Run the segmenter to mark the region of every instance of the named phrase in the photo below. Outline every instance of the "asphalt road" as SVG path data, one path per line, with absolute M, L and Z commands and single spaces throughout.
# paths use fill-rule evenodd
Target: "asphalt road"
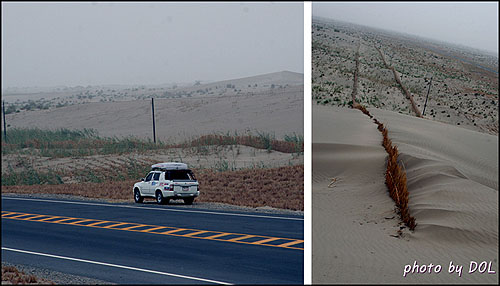
M 140 205 L 100 203 L 54 199 L 33 199 L 2 196 L 2 261 L 44 268 L 66 273 L 122 284 L 184 284 L 218 284 L 222 283 L 239 284 L 303 284 L 303 217 L 195 209 L 181 206 L 145 204 Z

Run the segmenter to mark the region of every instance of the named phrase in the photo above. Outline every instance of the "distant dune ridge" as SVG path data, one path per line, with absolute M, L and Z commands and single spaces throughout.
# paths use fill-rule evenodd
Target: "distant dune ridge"
M 384 180 L 386 154 L 381 144 L 382 137 L 375 124 L 358 110 L 313 105 L 313 230 L 313 283 L 367 282 L 380 283 L 431 283 L 490 283 L 499 282 L 497 274 L 468 274 L 470 261 L 492 261 L 494 270 L 498 273 L 498 154 L 498 137 L 429 120 L 370 107 L 369 112 L 387 127 L 389 136 L 400 152 L 399 160 L 404 164 L 407 173 L 410 211 L 418 223 L 415 231 L 411 232 L 404 228 L 394 210 L 394 203 L 388 195 Z M 403 275 L 404 266 L 415 262 L 419 264 L 439 264 L 443 267 L 440 273 Z M 462 277 L 447 273 L 450 261 L 464 266 Z M 333 177 L 337 181 L 331 184 Z
M 92 128 L 97 130 L 101 136 L 135 136 L 143 138 L 152 138 L 151 97 L 156 97 L 155 102 L 156 136 L 160 140 L 177 142 L 200 135 L 215 133 L 228 133 L 263 132 L 275 134 L 277 138 L 281 138 L 286 134 L 303 134 L 303 74 L 285 71 L 251 77 L 165 90 L 156 90 L 147 88 L 130 91 L 126 97 L 120 97 L 112 102 L 100 102 L 93 98 L 93 102 L 74 104 L 62 107 L 8 114 L 6 120 L 10 127 L 34 127 L 54 129 L 61 128 L 75 129 Z M 162 94 L 167 91 L 172 97 L 158 97 L 150 94 Z M 10 95 L 9 100 L 15 101 L 16 96 L 23 98 L 29 95 Z

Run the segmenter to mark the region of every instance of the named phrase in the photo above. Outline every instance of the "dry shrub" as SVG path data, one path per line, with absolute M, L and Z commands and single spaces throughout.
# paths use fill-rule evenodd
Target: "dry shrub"
M 407 182 L 406 173 L 397 162 L 399 154 L 396 146 L 392 146 L 392 141 L 389 139 L 387 130 L 382 123 L 372 116 L 364 106 L 357 104 L 354 108 L 361 110 L 366 115 L 373 119 L 374 123 L 378 125 L 377 128 L 382 134 L 383 138 L 382 145 L 388 154 L 387 165 L 385 177 L 385 182 L 388 188 L 391 197 L 395 202 L 399 210 L 402 221 L 412 230 L 414 230 L 416 226 L 415 218 L 410 215 L 408 204 L 409 199 L 409 195 L 407 187 Z
M 47 284 L 54 285 L 55 283 L 51 281 L 44 279 L 38 278 L 33 275 L 28 275 L 23 272 L 18 270 L 15 266 L 2 266 L 2 284 Z
M 304 175 L 303 165 L 297 166 L 289 166 L 270 169 L 256 169 L 224 172 L 222 173 L 209 170 L 198 174 L 197 177 L 199 181 L 202 194 L 199 199 L 205 202 L 219 202 L 242 206 L 257 207 L 267 206 L 276 208 L 296 210 L 303 210 L 303 201 L 304 197 L 303 184 Z
M 216 202 L 249 207 L 262 207 L 266 206 L 294 210 L 303 210 L 303 200 L 304 196 L 303 185 L 303 165 L 264 169 L 256 169 L 220 172 L 216 172 L 209 170 L 194 170 L 200 185 L 201 196 L 196 201 L 203 202 Z M 59 194 L 72 195 L 90 198 L 114 199 L 133 201 L 132 187 L 137 180 L 125 180 L 120 181 L 97 183 L 77 183 L 54 185 L 32 185 L 2 186 L 2 193 L 41 194 Z

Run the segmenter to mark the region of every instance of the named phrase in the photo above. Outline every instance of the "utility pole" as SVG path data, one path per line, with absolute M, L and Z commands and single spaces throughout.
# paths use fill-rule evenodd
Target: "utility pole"
M 152 98 L 152 114 L 153 130 L 153 135 L 154 143 L 156 143 L 155 127 L 155 123 L 154 108 L 154 98 Z
M 428 90 L 426 97 L 425 104 L 424 102 L 424 107 L 422 115 L 422 117 L 425 113 L 426 106 L 430 90 L 432 82 L 432 77 L 431 77 L 429 85 Z
M 3 99 L 3 115 L 4 131 L 4 136 L 6 142 L 7 140 L 6 127 L 5 112 L 5 102 Z

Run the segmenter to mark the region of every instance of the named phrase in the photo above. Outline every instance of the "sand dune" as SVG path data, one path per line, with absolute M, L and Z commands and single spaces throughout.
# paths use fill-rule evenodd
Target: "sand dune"
M 247 131 L 274 133 L 279 140 L 286 134 L 303 134 L 303 85 L 287 87 L 274 91 L 270 90 L 261 94 L 205 97 L 179 98 L 159 98 L 155 100 L 156 133 L 158 139 L 176 142 L 196 136 L 218 132 L 237 132 L 241 134 Z M 61 128 L 77 129 L 94 128 L 103 136 L 127 136 L 131 135 L 146 138 L 152 138 L 151 99 L 142 100 L 111 102 L 96 102 L 81 104 L 46 110 L 40 110 L 8 114 L 5 121 L 13 127 L 34 127 L 54 129 Z
M 410 195 L 410 213 L 416 218 L 417 226 L 414 233 L 402 228 L 401 236 L 398 232 L 402 226 L 384 182 L 385 162 L 387 154 L 380 144 L 382 139 L 373 122 L 358 110 L 313 105 L 313 283 L 498 283 L 498 274 L 468 274 L 470 262 L 492 261 L 492 270 L 498 273 L 498 137 L 415 117 L 377 109 L 369 109 L 370 113 L 388 128 L 390 137 L 400 150 L 400 159 L 406 168 Z M 442 265 L 441 273 L 409 274 L 403 278 L 405 265 L 413 265 L 415 260 L 420 265 L 432 263 Z M 463 267 L 462 277 L 448 271 L 450 261 Z M 336 182 L 331 185 L 331 178 L 336 178 Z

